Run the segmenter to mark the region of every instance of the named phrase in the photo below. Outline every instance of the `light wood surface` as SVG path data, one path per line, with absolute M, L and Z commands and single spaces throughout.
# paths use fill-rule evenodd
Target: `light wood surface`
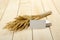
M 52 22 L 51 31 L 52 31 L 53 36 L 54 40 L 60 40 L 60 31 L 59 31 L 60 30 L 60 15 L 54 6 L 54 4 L 52 3 L 52 0 L 42 0 L 43 1 L 44 9 L 46 10 L 44 11 L 41 3 L 41 0 L 25 0 L 25 1 L 24 0 L 23 1 L 22 0 L 21 1 L 20 0 L 9 0 L 9 3 L 8 3 L 8 0 L 5 0 L 5 1 L 3 0 L 2 3 L 0 3 L 0 15 L 1 15 L 0 18 L 0 19 L 5 8 L 7 3 L 8 3 L 8 5 L 4 13 L 3 18 L 0 20 L 0 40 L 12 40 L 12 37 L 13 37 L 13 40 L 32 40 L 32 32 L 30 28 L 26 30 L 21 31 L 21 32 L 19 31 L 19 32 L 14 32 L 14 36 L 13 36 L 13 32 L 10 32 L 10 31 L 6 30 L 3 29 L 4 26 L 6 25 L 6 23 L 7 23 L 12 20 L 17 16 L 17 12 L 18 12 L 18 15 L 23 15 L 24 14 L 28 15 L 29 12 L 29 15 L 37 14 L 37 13 L 40 14 L 40 13 L 44 13 L 45 11 L 50 11 L 50 10 L 52 11 L 52 15 L 48 16 L 47 19 Z M 33 38 L 34 40 L 52 40 L 52 38 L 49 30 L 49 28 L 46 28 L 46 29 L 33 30 Z M 57 8 L 58 8 L 58 10 L 60 11 L 60 7 L 59 7 L 59 0 L 54 0 L 55 3 Z M 20 1 L 20 4 L 19 4 L 19 1 Z M 28 2 L 28 4 L 25 3 Z M 42 20 L 46 18 L 43 18 Z M 30 8 L 32 7 L 33 9 Z M 25 2 L 24 4 L 23 2 Z M 35 2 L 37 3 L 35 4 Z M 30 4 L 31 2 L 32 4 Z M 23 12 L 23 10 L 25 11 Z M 22 5 L 21 2 L 22 2 Z M 1 2 L 1 0 L 0 1 Z M 37 5 L 37 4 L 39 4 Z M 31 5 L 33 5 L 31 6 Z M 25 8 L 25 7 L 27 7 Z M 34 10 L 36 10 L 34 11 Z M 4 2 L 3 1 L 4 1 Z M 34 3 L 34 4 L 33 3 Z M 23 8 L 23 9 L 22 9 Z M 27 8 L 27 9 L 26 9 Z M 18 9 L 19 9 L 19 10 Z M 21 10 L 22 9 L 22 10 Z M 32 11 L 33 10 L 33 11 Z M 22 14 L 21 14 L 22 13 Z

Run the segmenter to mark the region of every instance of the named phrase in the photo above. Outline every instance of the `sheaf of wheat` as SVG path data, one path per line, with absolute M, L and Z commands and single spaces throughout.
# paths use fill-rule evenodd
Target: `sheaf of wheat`
M 30 15 L 32 16 L 25 15 L 16 17 L 14 21 L 11 21 L 8 23 L 7 24 L 4 28 L 5 29 L 7 29 L 11 31 L 20 31 L 24 29 L 27 29 L 30 25 L 30 20 L 38 20 L 45 17 L 50 15 L 52 12 L 50 11 L 48 12 L 47 12 L 41 15 Z

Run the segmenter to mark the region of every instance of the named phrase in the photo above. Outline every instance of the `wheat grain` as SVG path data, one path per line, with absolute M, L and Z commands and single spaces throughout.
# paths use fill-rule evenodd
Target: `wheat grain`
M 30 20 L 38 20 L 45 17 L 52 14 L 50 13 L 52 12 L 48 12 L 46 13 L 45 13 L 41 15 L 30 15 L 32 16 L 25 15 L 16 17 L 14 21 L 8 23 L 4 28 L 9 30 L 12 31 L 19 31 L 20 29 L 20 31 L 24 29 L 26 29 L 30 26 L 30 22 L 29 24 Z

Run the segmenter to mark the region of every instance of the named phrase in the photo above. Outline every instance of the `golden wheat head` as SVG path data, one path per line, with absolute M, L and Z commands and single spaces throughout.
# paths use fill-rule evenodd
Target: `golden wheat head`
M 51 12 L 47 12 L 41 15 L 30 15 L 32 16 L 25 15 L 16 17 L 15 20 L 8 23 L 7 24 L 4 28 L 5 29 L 7 29 L 11 31 L 16 31 L 20 30 L 20 31 L 24 29 L 26 29 L 30 26 L 30 22 L 29 24 L 30 20 L 37 20 L 45 17 L 51 14 Z

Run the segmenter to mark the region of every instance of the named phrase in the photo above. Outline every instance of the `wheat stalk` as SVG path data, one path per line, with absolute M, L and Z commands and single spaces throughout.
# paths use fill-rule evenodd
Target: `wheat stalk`
M 51 14 L 51 12 L 47 12 L 41 15 L 30 15 L 32 16 L 25 15 L 16 17 L 15 20 L 8 23 L 7 24 L 4 28 L 5 29 L 7 29 L 11 31 L 19 31 L 20 29 L 20 31 L 24 29 L 26 29 L 30 26 L 30 22 L 29 24 L 30 20 L 38 20 L 47 16 Z

